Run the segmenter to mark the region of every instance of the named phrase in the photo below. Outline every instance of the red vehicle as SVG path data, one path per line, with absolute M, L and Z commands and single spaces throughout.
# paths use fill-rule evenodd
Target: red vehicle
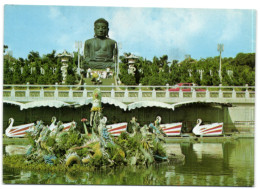
M 191 88 L 195 85 L 192 83 L 179 83 L 175 85 L 175 88 L 170 88 L 169 91 L 175 92 L 180 91 L 180 89 L 185 92 L 191 92 Z M 207 90 L 203 89 L 195 88 L 196 91 L 205 91 Z

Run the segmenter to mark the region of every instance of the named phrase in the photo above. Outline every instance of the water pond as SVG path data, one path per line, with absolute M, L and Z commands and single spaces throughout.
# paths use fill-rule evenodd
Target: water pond
M 241 139 L 220 143 L 192 143 L 166 144 L 166 148 L 173 148 L 177 153 L 181 153 L 185 155 L 185 162 L 178 164 L 165 163 L 155 164 L 147 168 L 133 167 L 118 167 L 113 169 L 97 170 L 93 172 L 78 173 L 51 173 L 17 170 L 3 166 L 3 182 L 7 184 L 75 184 L 98 185 L 154 185 L 195 186 L 254 186 L 254 139 L 249 138 L 247 139 Z M 11 146 L 4 146 L 4 153 L 9 153 Z M 24 149 L 20 146 L 19 146 L 20 151 Z

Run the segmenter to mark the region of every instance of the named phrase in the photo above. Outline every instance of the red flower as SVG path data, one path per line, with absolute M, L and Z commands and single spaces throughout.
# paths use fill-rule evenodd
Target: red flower
M 81 121 L 82 122 L 86 122 L 88 120 L 86 118 L 82 118 Z

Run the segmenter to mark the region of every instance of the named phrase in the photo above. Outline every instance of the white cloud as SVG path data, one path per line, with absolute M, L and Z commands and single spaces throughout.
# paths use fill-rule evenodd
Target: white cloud
M 243 18 L 243 13 L 242 15 L 241 11 L 232 10 L 228 10 L 224 16 L 225 24 L 223 28 L 222 29 L 221 36 L 219 37 L 219 41 L 230 41 L 236 38 L 240 32 L 241 30 Z
M 135 43 L 136 47 L 159 49 L 166 53 L 172 51 L 172 49 L 178 49 L 178 53 L 183 53 L 185 48 L 188 48 L 193 37 L 199 34 L 204 28 L 205 22 L 205 18 L 198 13 L 198 11 L 189 10 L 181 9 L 155 9 L 133 8 L 125 9 L 115 10 L 113 17 L 111 21 L 110 34 L 111 38 L 119 39 L 122 43 L 123 47 L 126 45 L 133 46 Z

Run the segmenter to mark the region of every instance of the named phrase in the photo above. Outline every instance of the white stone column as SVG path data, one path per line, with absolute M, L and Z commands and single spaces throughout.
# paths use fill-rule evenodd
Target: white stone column
M 12 86 L 11 93 L 11 97 L 12 99 L 15 98 L 15 90 L 14 86 Z
M 128 98 L 128 93 L 129 95 L 128 88 L 126 88 L 124 94 L 124 98 Z
M 153 86 L 152 97 L 152 98 L 156 98 L 156 91 L 154 87 Z
M 183 98 L 183 92 L 181 88 L 179 91 L 179 98 Z
M 192 98 L 194 98 L 195 100 L 196 96 L 196 91 L 192 86 L 191 90 L 192 92 Z
M 58 83 L 55 84 L 54 98 L 57 99 L 58 97 Z
M 26 86 L 27 84 L 25 95 L 26 98 L 29 98 L 30 96 L 30 92 L 29 87 L 30 83 L 28 81 L 27 83 Z
M 167 82 L 166 87 L 166 98 L 169 98 L 170 94 L 169 96 L 169 84 Z
M 115 98 L 115 92 L 114 87 L 114 83 L 112 83 L 111 97 L 111 98 Z
M 235 99 L 236 97 L 236 92 L 234 88 L 233 87 L 232 94 L 232 98 Z
M 141 86 L 143 85 L 139 84 L 138 98 L 141 99 L 142 97 L 142 91 Z
M 41 87 L 40 92 L 40 97 L 41 99 L 44 98 L 44 91 L 43 87 Z
M 73 91 L 71 86 L 70 85 L 69 94 L 69 98 L 71 98 L 72 100 L 73 96 Z
M 209 92 L 208 88 L 206 88 L 206 99 L 209 99 L 210 97 L 210 90 Z
M 223 98 L 223 92 L 221 88 L 222 86 L 222 84 L 219 84 L 219 88 L 220 86 L 219 91 L 219 98 Z
M 248 89 L 248 84 L 246 84 L 245 99 L 246 98 L 250 98 L 249 92 Z
M 81 97 L 86 98 L 87 96 L 86 83 L 84 83 L 83 96 Z

